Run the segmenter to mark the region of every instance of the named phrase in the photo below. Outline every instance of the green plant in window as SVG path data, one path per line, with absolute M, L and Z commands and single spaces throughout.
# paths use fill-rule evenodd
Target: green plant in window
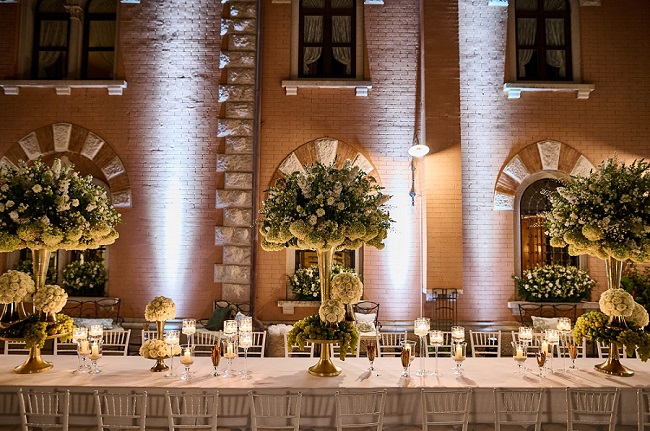
M 105 269 L 103 261 L 86 261 L 76 260 L 67 265 L 63 271 L 63 288 L 72 296 L 102 296 L 104 292 L 105 280 Z

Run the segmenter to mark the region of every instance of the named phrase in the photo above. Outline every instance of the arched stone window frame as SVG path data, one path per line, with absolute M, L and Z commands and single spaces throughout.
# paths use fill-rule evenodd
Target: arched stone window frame
M 541 179 L 548 178 L 560 180 L 572 176 L 581 176 L 588 175 L 595 167 L 588 158 L 573 148 L 561 142 L 553 140 L 544 140 L 528 145 L 509 159 L 500 170 L 494 192 L 494 210 L 513 210 L 514 273 L 521 277 L 522 269 L 521 255 L 522 245 L 520 209 L 521 199 L 527 188 L 535 182 Z M 586 268 L 587 262 L 587 256 L 580 256 L 578 263 L 579 267 Z

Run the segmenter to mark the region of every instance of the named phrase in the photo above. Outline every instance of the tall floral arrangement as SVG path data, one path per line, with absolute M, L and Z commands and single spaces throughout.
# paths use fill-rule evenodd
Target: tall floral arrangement
M 7 252 L 24 248 L 53 250 L 62 249 L 68 250 L 94 248 L 104 245 L 112 244 L 118 236 L 115 226 L 121 221 L 120 216 L 113 207 L 104 189 L 93 183 L 91 176 L 84 177 L 73 170 L 73 166 L 64 166 L 60 160 L 56 158 L 50 168 L 39 159 L 30 164 L 20 160 L 18 167 L 6 165 L 0 169 L 0 251 Z
M 260 211 L 261 217 L 259 231 L 264 238 L 261 245 L 264 250 L 271 251 L 289 248 L 320 250 L 328 250 L 334 247 L 338 250 L 349 249 L 357 249 L 365 243 L 382 250 L 391 221 L 386 204 L 391 197 L 382 193 L 374 178 L 368 175 L 347 159 L 341 168 L 336 168 L 334 164 L 326 165 L 319 163 L 306 167 L 304 172 L 295 172 L 277 180 L 275 185 L 267 190 L 267 196 Z
M 643 160 L 636 160 L 628 166 L 615 157 L 606 160 L 598 166 L 598 170 L 585 177 L 574 176 L 564 182 L 564 186 L 548 194 L 552 209 L 545 214 L 546 218 L 547 233 L 551 238 L 551 245 L 555 247 L 569 246 L 568 250 L 571 255 L 587 254 L 603 259 L 612 257 L 620 261 L 628 259 L 638 262 L 650 262 L 650 164 Z

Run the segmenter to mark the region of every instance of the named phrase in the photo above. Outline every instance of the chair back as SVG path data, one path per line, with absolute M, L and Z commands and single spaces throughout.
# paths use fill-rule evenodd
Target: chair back
M 218 413 L 218 406 L 219 396 L 218 392 L 208 394 L 204 393 L 200 394 L 174 394 L 166 391 L 165 397 L 166 407 L 166 411 L 168 422 L 168 431 L 174 431 L 188 429 L 194 430 L 199 429 L 208 429 L 212 431 L 217 431 Z
M 101 393 L 95 389 L 94 394 L 97 431 L 110 430 L 134 430 L 145 431 L 147 407 L 147 392 L 135 393 L 117 393 L 105 392 Z
M 407 335 L 406 331 L 402 332 L 380 332 L 379 334 L 378 357 L 388 356 L 400 356 L 401 352 L 401 343 L 407 340 Z
M 445 389 L 422 389 L 421 394 L 421 403 L 423 431 L 428 431 L 430 426 L 434 429 L 440 426 L 451 426 L 456 427 L 460 426 L 462 431 L 467 431 L 469 422 L 470 404 L 472 388 L 447 388 Z
M 610 349 L 610 343 L 596 340 L 596 344 L 598 356 L 601 359 L 607 359 L 609 355 Z M 626 358 L 630 357 L 627 353 L 626 349 L 622 346 L 619 345 L 618 349 L 620 358 Z M 637 355 L 632 355 L 631 357 L 635 357 Z
M 314 344 L 306 342 L 304 346 L 304 350 L 300 350 L 299 346 L 297 344 L 293 344 L 289 347 L 288 339 L 288 335 L 286 332 L 283 334 L 284 342 L 284 347 L 285 357 L 314 357 Z
M 544 391 L 543 388 L 535 389 L 509 389 L 497 388 L 494 392 L 495 426 L 495 431 L 500 431 L 502 425 L 519 425 L 526 428 L 531 425 L 535 426 L 535 431 L 541 431 L 541 403 Z
M 356 358 L 360 357 L 361 344 L 360 343 L 361 340 L 359 336 L 356 344 L 355 351 L 350 351 L 346 352 L 346 357 L 352 357 Z M 332 343 L 330 344 L 331 352 L 331 356 L 334 357 L 340 358 L 340 343 L 336 342 L 337 343 Z M 324 347 L 326 346 L 321 346 Z
M 560 340 L 558 348 L 560 356 L 568 358 L 569 356 L 569 352 L 568 343 L 571 343 L 576 346 L 577 352 L 577 357 L 583 358 L 587 358 L 587 353 L 586 338 L 582 338 L 581 342 L 576 342 L 571 331 L 567 334 L 563 334 L 560 336 Z
M 103 355 L 112 356 L 128 356 L 128 350 L 131 332 L 131 328 L 126 330 L 103 330 Z
M 347 429 L 358 429 L 378 431 L 382 431 L 385 405 L 386 389 L 378 391 L 373 391 L 350 393 L 345 393 L 335 392 L 335 401 L 336 423 L 337 431 L 341 431 Z
M 472 357 L 501 357 L 501 331 L 474 331 L 470 330 L 470 341 L 472 353 Z
M 221 335 L 221 331 L 198 330 L 193 336 L 194 346 L 194 352 L 195 356 L 210 356 L 212 352 L 213 346 L 220 344 Z
M 253 331 L 252 334 L 253 338 L 251 347 L 248 348 L 247 353 L 247 357 L 264 357 L 266 340 L 266 331 Z M 244 355 L 244 349 L 240 346 L 238 349 L 238 355 L 243 358 Z
M 607 425 L 610 431 L 614 431 L 620 394 L 620 388 L 601 388 L 597 389 L 567 388 L 566 396 L 568 409 L 567 420 L 567 431 L 573 431 L 576 424 L 597 425 Z
M 638 431 L 646 431 L 646 427 L 650 425 L 650 389 L 637 389 L 638 418 Z
M 69 427 L 70 394 L 69 390 L 61 391 L 36 391 L 32 390 L 26 391 L 19 387 L 18 392 L 18 401 L 21 420 L 21 426 L 23 431 L 27 431 L 31 429 L 60 429 L 63 431 L 67 431 Z
M 56 337 L 53 341 L 53 355 L 77 355 L 77 343 L 70 341 L 63 342 Z
M 361 301 L 353 305 L 353 313 L 361 315 L 368 315 L 368 318 L 372 320 L 375 332 L 380 330 L 379 312 L 379 308 L 380 304 L 376 302 L 365 300 L 367 301 Z
M 148 340 L 152 339 L 156 339 L 158 335 L 157 334 L 157 330 L 143 329 L 141 332 L 141 339 L 142 343 L 143 343 Z
M 26 343 L 23 341 L 14 341 L 4 340 L 4 354 L 25 354 L 25 355 L 29 353 L 29 349 L 26 349 Z
M 252 431 L 270 428 L 276 430 L 289 430 L 298 431 L 300 423 L 300 416 L 302 396 L 300 392 L 292 394 L 275 394 L 257 393 L 249 392 L 249 402 L 251 418 L 251 427 Z

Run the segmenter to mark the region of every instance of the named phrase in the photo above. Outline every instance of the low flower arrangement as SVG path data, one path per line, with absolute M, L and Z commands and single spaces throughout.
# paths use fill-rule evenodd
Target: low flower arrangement
M 144 342 L 141 346 L 139 350 L 139 354 L 143 357 L 147 359 L 164 359 L 170 357 L 170 348 L 165 344 L 164 340 L 156 339 L 149 339 Z M 173 354 L 178 356 L 181 352 L 180 346 L 174 344 L 173 349 Z
M 0 331 L 0 337 L 12 338 L 25 340 L 25 348 L 30 349 L 35 346 L 43 348 L 47 337 L 59 334 L 66 334 L 58 338 L 62 341 L 67 341 L 71 339 L 74 326 L 73 319 L 64 314 L 57 314 L 57 323 L 51 323 L 39 321 L 37 315 L 32 315 L 25 319 L 7 328 Z
M 573 266 L 566 266 L 554 264 L 535 267 L 524 271 L 522 277 L 514 276 L 518 289 L 519 295 L 527 301 L 550 302 L 577 302 L 588 297 L 595 282 L 585 271 Z
M 118 236 L 115 226 L 121 221 L 120 216 L 113 207 L 104 189 L 93 183 L 91 176 L 83 177 L 73 170 L 73 166 L 64 166 L 59 158 L 55 160 L 50 168 L 39 159 L 28 165 L 25 161 L 20 161 L 18 168 L 8 164 L 0 168 L 0 251 L 7 252 L 24 248 L 53 250 L 62 249 L 68 250 L 94 248 L 113 243 Z
M 320 279 L 319 270 L 317 265 L 313 265 L 306 268 L 300 268 L 295 271 L 293 275 L 288 276 L 288 281 L 292 289 L 292 292 L 296 294 L 297 299 L 302 300 L 311 300 L 318 301 L 321 299 L 320 290 Z M 345 272 L 352 272 L 354 271 L 350 268 L 339 265 L 332 265 L 332 276 Z
M 0 276 L 0 304 L 6 304 L 23 301 L 30 298 L 35 291 L 35 284 L 32 278 L 27 274 L 23 272 L 14 270 L 9 270 Z
M 74 296 L 99 296 L 103 295 L 105 283 L 105 267 L 103 261 L 84 261 L 78 260 L 72 262 L 65 267 L 63 271 L 63 280 L 62 284 L 66 291 Z
M 148 303 L 145 309 L 145 319 L 152 322 L 159 321 L 163 321 L 175 318 L 176 314 L 176 307 L 174 302 L 169 298 L 162 296 L 157 296 Z
M 348 352 L 355 352 L 359 337 L 357 330 L 353 322 L 341 321 L 333 325 L 324 323 L 319 315 L 312 315 L 300 320 L 294 324 L 292 329 L 288 332 L 287 337 L 288 343 L 293 344 L 297 344 L 302 351 L 307 341 L 314 340 L 339 340 L 340 350 L 340 359 L 343 360 Z M 325 345 L 321 347 L 327 348 Z
M 33 300 L 34 308 L 46 313 L 59 313 L 66 304 L 68 296 L 64 289 L 56 285 L 45 285 L 43 288 L 38 290 L 33 296 Z

